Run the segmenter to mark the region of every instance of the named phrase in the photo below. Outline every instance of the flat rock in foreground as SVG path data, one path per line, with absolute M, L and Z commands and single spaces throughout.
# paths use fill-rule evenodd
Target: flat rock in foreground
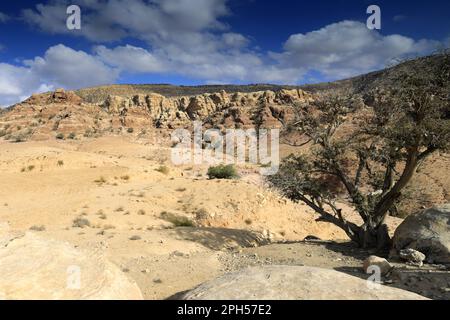
M 333 270 L 300 266 L 267 266 L 251 268 L 225 275 L 210 282 L 203 284 L 182 296 L 182 300 L 425 300 L 426 298 L 411 292 L 385 286 L 381 286 L 377 289 L 370 288 L 365 280 Z
M 42 238 L 32 233 L 27 233 L 22 235 L 5 232 L 4 226 L 0 226 L 0 299 L 14 300 L 19 299 L 42 299 L 46 300 L 61 299 L 77 300 L 82 299 L 90 300 L 123 299 L 138 300 L 142 299 L 142 295 L 137 285 L 133 283 L 114 265 L 105 259 L 98 253 L 84 253 L 65 243 Z

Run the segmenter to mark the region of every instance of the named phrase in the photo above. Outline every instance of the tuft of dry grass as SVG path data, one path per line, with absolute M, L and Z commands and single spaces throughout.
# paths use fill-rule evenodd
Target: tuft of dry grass
M 30 226 L 30 230 L 40 232 L 42 232 L 46 230 L 46 227 L 42 225 L 40 226 L 35 225 L 31 227 Z
M 73 227 L 76 228 L 84 228 L 92 226 L 89 220 L 84 218 L 78 217 L 73 222 Z
M 93 181 L 98 184 L 103 184 L 107 182 L 107 181 L 102 175 L 101 177 Z
M 171 213 L 165 211 L 161 213 L 160 218 L 171 223 L 176 227 L 195 227 L 195 223 L 188 218 L 183 216 L 181 216 Z
M 165 175 L 168 175 L 170 173 L 170 169 L 166 166 L 163 165 L 154 170 Z

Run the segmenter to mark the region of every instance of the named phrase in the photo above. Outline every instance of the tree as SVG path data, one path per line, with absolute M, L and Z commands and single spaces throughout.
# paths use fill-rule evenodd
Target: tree
M 296 112 L 295 120 L 290 124 L 287 131 L 295 131 L 302 135 L 312 146 L 310 154 L 292 155 L 283 161 L 278 173 L 268 179 L 278 188 L 288 197 L 297 201 L 302 201 L 319 213 L 322 219 L 333 223 L 342 228 L 350 238 L 362 247 L 383 249 L 388 247 L 391 242 L 385 221 L 390 212 L 394 211 L 396 203 L 418 169 L 429 156 L 435 153 L 448 151 L 450 147 L 450 54 L 447 52 L 422 61 L 421 68 L 415 68 L 413 64 L 408 63 L 388 71 L 383 85 L 377 86 L 363 95 L 357 94 L 321 95 L 314 102 L 295 106 Z M 348 201 L 359 214 L 364 222 L 361 226 L 348 221 L 337 203 L 338 199 L 345 199 L 344 194 Z

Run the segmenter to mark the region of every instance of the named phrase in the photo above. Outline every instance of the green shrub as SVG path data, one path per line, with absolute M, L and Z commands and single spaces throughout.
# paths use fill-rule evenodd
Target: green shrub
M 208 170 L 207 174 L 210 180 L 211 179 L 234 179 L 239 177 L 236 169 L 234 165 L 218 165 L 220 166 L 210 167 Z
M 133 133 L 134 131 L 134 129 L 132 128 L 128 128 L 127 131 L 129 133 Z
M 56 135 L 56 139 L 60 140 L 64 140 L 65 137 L 63 133 L 59 133 Z
M 68 139 L 74 140 L 76 138 L 76 134 L 73 132 L 72 132 L 68 135 Z

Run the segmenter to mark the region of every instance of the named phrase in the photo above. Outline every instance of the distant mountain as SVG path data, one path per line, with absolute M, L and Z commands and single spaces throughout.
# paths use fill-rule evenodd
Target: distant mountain
M 179 86 L 167 84 L 144 84 L 138 85 L 134 84 L 101 86 L 77 90 L 76 94 L 83 98 L 87 103 L 100 103 L 106 100 L 109 95 L 129 97 L 134 95 L 156 93 L 168 97 L 193 96 L 208 93 L 210 94 L 225 91 L 228 93 L 248 93 L 262 91 L 270 91 L 277 92 L 284 89 L 286 90 L 299 89 L 313 93 L 327 91 L 340 91 L 349 90 L 355 93 L 363 93 L 376 87 L 392 85 L 392 78 L 400 72 L 411 70 L 423 70 L 424 74 L 443 57 L 439 54 L 429 56 L 410 60 L 382 70 L 338 81 L 295 86 L 289 85 L 260 84 L 240 85 L 212 85 L 190 86 Z

